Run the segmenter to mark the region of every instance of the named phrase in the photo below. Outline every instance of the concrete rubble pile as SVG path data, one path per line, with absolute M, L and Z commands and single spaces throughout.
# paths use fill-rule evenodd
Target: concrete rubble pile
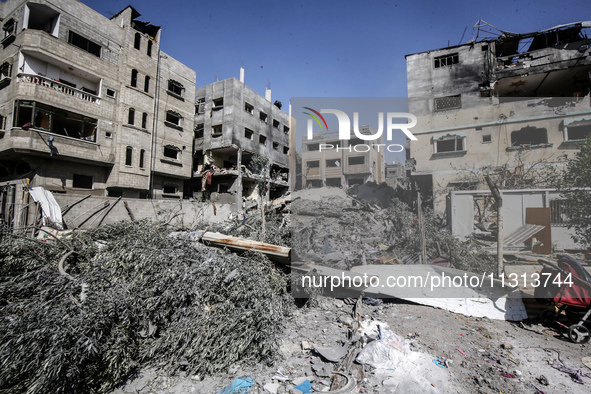
M 295 196 L 302 196 L 291 203 L 291 221 L 293 257 L 294 262 L 311 263 L 343 270 L 349 270 L 354 266 L 370 264 L 418 264 L 420 260 L 420 230 L 417 216 L 409 206 L 393 197 L 394 193 L 393 189 L 384 185 L 375 187 L 363 185 L 354 189 L 352 195 L 346 195 L 337 189 L 331 190 L 302 191 Z M 494 265 L 494 258 L 475 244 L 458 240 L 445 230 L 434 216 L 426 212 L 424 229 L 428 262 L 438 257 L 447 259 L 454 267 L 475 272 L 490 272 Z M 314 198 L 315 193 L 326 193 L 320 198 Z

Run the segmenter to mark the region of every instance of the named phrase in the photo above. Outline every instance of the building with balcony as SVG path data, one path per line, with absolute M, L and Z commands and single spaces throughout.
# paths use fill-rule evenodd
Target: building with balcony
M 271 90 L 267 89 L 265 98 L 243 83 L 244 70 L 241 69 L 241 79 L 231 78 L 213 83 L 196 89 L 195 93 L 194 138 L 193 150 L 194 154 L 192 179 L 185 185 L 186 195 L 200 195 L 213 201 L 235 203 L 237 207 L 242 207 L 245 201 L 256 200 L 258 196 L 256 185 L 257 179 L 270 178 L 270 186 L 268 192 L 270 199 L 278 196 L 288 190 L 289 145 L 290 125 L 288 114 L 282 110 L 280 102 L 271 103 Z M 268 174 L 261 174 L 251 164 L 254 154 L 268 158 Z
M 43 0 L 32 2 L 21 0 L 9 0 L 0 4 L 0 15 L 2 19 L 2 37 L 0 55 L 0 180 L 28 178 L 32 186 L 40 186 L 57 193 L 78 193 L 139 198 L 183 197 L 183 181 L 191 177 L 195 72 L 159 49 L 161 28 L 141 21 L 139 13 L 130 6 L 108 19 L 76 0 Z
M 347 187 L 371 181 L 378 183 L 385 182 L 385 173 L 384 148 L 373 144 L 368 144 L 351 133 L 351 140 L 339 140 L 338 132 L 325 132 L 315 133 L 311 141 L 303 136 L 301 160 L 302 188 L 314 188 L 326 186 L 333 187 Z M 360 133 L 368 135 L 375 134 L 368 126 L 359 126 Z
M 564 164 L 564 158 L 572 158 L 591 130 L 590 74 L 591 70 L 591 38 L 587 37 L 591 22 L 571 23 L 536 32 L 519 34 L 499 30 L 481 21 L 475 27 L 475 39 L 466 44 L 419 53 L 406 56 L 408 85 L 409 111 L 419 119 L 412 132 L 419 140 L 410 142 L 410 156 L 406 160 L 413 182 L 420 187 L 424 199 L 430 200 L 436 212 L 444 212 L 446 204 L 446 197 L 450 191 L 487 189 L 484 175 L 491 175 L 501 189 L 545 188 L 544 173 L 552 168 L 560 169 Z

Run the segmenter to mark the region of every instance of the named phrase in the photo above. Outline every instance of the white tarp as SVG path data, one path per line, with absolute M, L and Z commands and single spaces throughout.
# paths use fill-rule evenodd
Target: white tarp
M 43 225 L 48 225 L 52 224 L 60 230 L 63 230 L 63 221 L 60 207 L 54 197 L 52 193 L 41 187 L 34 187 L 29 189 L 30 194 L 36 202 L 40 203 L 42 209 Z

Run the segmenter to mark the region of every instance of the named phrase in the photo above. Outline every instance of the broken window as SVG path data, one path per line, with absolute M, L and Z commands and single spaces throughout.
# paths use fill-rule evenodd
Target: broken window
M 144 168 L 145 163 L 145 151 L 146 150 L 142 149 L 140 150 L 139 165 L 140 168 Z
M 272 145 L 274 150 L 279 150 L 279 144 L 275 142 L 274 141 Z
M 130 125 L 134 125 L 135 117 L 135 109 L 133 108 L 129 108 L 128 113 L 128 124 Z
M 141 36 L 139 32 L 137 32 L 135 33 L 134 42 L 134 48 L 140 50 L 141 44 Z
M 365 164 L 365 156 L 352 156 L 348 157 L 348 165 L 360 165 Z
M 58 36 L 58 33 L 60 16 L 59 12 L 43 4 L 36 4 L 31 2 L 25 5 L 25 15 L 28 14 L 28 18 L 24 20 L 23 29 L 31 29 L 44 31 L 56 37 Z
M 184 86 L 180 83 L 176 81 L 171 79 L 172 80 L 168 80 L 168 92 L 173 94 L 171 95 L 175 96 L 182 97 L 184 88 Z
M 311 161 L 307 161 L 306 164 L 306 168 L 309 169 L 314 168 L 318 168 L 320 167 L 320 163 L 319 160 L 315 160 Z
M 93 177 L 87 175 L 73 174 L 73 178 L 72 187 L 74 188 L 93 189 Z
M 285 134 L 288 134 L 290 129 L 289 128 L 289 127 L 284 125 L 283 129 Z
M 326 167 L 331 168 L 340 167 L 340 160 L 338 159 L 329 159 L 331 160 L 326 160 Z
M 3 28 L 4 34 L 4 38 L 11 36 L 13 36 L 16 32 L 16 28 L 17 24 L 15 20 L 14 19 L 10 19 L 4 23 Z
M 111 89 L 106 89 L 106 95 L 109 97 L 114 98 L 115 96 L 115 91 Z
M 131 74 L 131 78 L 130 85 L 133 87 L 137 87 L 137 84 L 138 72 L 136 69 L 132 69 Z
M 164 145 L 163 156 L 169 158 L 174 159 L 178 159 L 178 155 L 180 151 L 181 150 L 177 147 L 173 145 L 166 145 L 165 147 Z
M 3 28 L 3 32 L 4 32 L 2 40 L 3 47 L 6 47 L 15 40 L 15 38 L 17 23 L 14 19 L 11 19 L 4 23 Z
M 177 185 L 167 184 L 166 183 L 163 187 L 163 193 L 166 194 L 176 194 L 178 190 L 178 189 Z
M 144 112 L 142 115 L 142 128 L 145 129 L 147 128 L 147 124 L 148 114 Z
M 145 92 L 149 93 L 150 77 L 146 75 L 145 77 L 144 90 Z
M 246 112 L 252 115 L 254 114 L 254 107 L 250 104 L 245 102 L 245 108 L 244 106 L 245 112 Z
M 126 157 L 125 164 L 126 166 L 130 166 L 132 165 L 133 153 L 133 149 L 131 146 L 127 146 L 126 149 Z
M 278 128 L 279 128 L 280 124 L 280 122 L 278 120 L 274 119 L 273 122 L 273 127 Z
M 434 153 L 457 152 L 463 152 L 465 149 L 464 145 L 465 137 L 457 135 L 450 135 L 434 140 Z
M 482 138 L 482 143 L 491 143 L 492 141 L 492 139 L 491 135 L 483 135 Z
M 543 144 L 547 144 L 548 142 L 547 130 L 544 128 L 539 128 L 532 126 L 527 126 L 519 130 L 513 131 L 511 134 L 511 146 L 527 146 Z
M 566 140 L 569 141 L 585 140 L 591 133 L 591 121 L 585 121 L 581 122 L 570 124 L 566 127 Z
M 265 145 L 266 143 L 267 137 L 263 135 L 260 135 L 259 138 L 259 142 L 261 145 Z
M 203 98 L 198 98 L 196 99 L 195 112 L 197 114 L 203 114 L 205 111 L 205 98 L 201 97 Z
M 73 45 L 77 47 L 98 57 L 102 56 L 101 55 L 101 46 L 87 39 L 72 31 L 70 31 L 69 34 L 68 42 Z
M 215 111 L 222 109 L 224 105 L 224 101 L 223 96 L 222 98 L 218 98 L 213 100 L 213 108 L 211 108 Z
M 97 119 L 91 118 L 58 108 L 32 101 L 15 100 L 15 115 L 13 118 L 14 127 L 32 127 L 40 129 L 56 134 L 78 139 L 94 142 L 96 139 Z
M 283 148 L 283 153 L 287 155 L 288 153 L 289 155 L 289 147 L 285 146 Z
M 265 113 L 261 111 L 259 115 L 259 119 L 266 123 L 268 122 L 268 115 Z
M 7 62 L 5 62 L 1 65 L 0 66 L 0 81 L 5 79 L 6 78 L 10 78 L 11 74 L 11 64 Z
M 436 57 L 434 60 L 434 66 L 435 68 L 439 68 L 453 65 L 454 64 L 458 64 L 459 62 L 459 57 L 458 53 L 453 53 L 455 54 L 443 55 L 445 56 Z
M 194 137 L 195 139 L 204 137 L 204 124 L 202 123 L 195 125 L 194 133 Z
M 364 145 L 365 143 L 366 142 L 358 138 L 354 138 L 349 141 L 349 146 L 354 146 L 352 147 L 359 145 Z M 340 145 L 338 142 L 336 143 Z
M 342 183 L 341 184 L 341 179 L 340 177 L 338 178 L 326 178 L 326 186 L 331 187 L 341 187 Z
M 222 125 L 220 124 L 218 125 L 213 125 L 212 128 L 212 136 L 214 137 L 218 137 L 222 136 L 223 132 Z
M 452 109 L 457 109 L 461 108 L 461 95 L 450 96 L 437 98 L 434 99 L 435 111 L 442 111 Z
M 166 114 L 166 118 L 165 123 L 166 124 L 170 126 L 175 126 L 176 128 L 180 128 L 182 116 L 178 113 L 174 111 L 170 110 L 168 110 Z
M 306 149 L 306 151 L 318 151 L 319 149 L 319 144 L 317 143 L 310 143 L 305 145 Z
M 563 200 L 557 199 L 559 200 L 550 200 L 551 224 L 553 226 L 568 226 L 568 200 Z
M 245 138 L 250 139 L 248 140 L 253 140 L 253 136 L 254 134 L 253 130 L 246 128 L 245 129 L 244 134 Z
M 152 45 L 153 45 L 151 40 L 149 39 L 147 43 L 147 56 L 151 57 L 152 53 Z

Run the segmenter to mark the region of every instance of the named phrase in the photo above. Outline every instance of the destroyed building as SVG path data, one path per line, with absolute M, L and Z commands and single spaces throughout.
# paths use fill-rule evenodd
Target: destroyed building
M 2 20 L 2 51 L 0 55 L 0 180 L 29 179 L 31 186 L 39 186 L 56 193 L 78 193 L 136 198 L 182 198 L 184 180 L 191 176 L 195 72 L 160 50 L 161 28 L 140 20 L 140 14 L 130 5 L 109 19 L 80 2 L 72 0 L 43 0 L 32 2 L 21 0 L 10 0 L 0 3 L 0 16 Z
M 334 187 L 348 187 L 372 181 L 379 184 L 385 180 L 384 148 L 377 145 L 369 144 L 359 138 L 352 131 L 350 140 L 340 140 L 338 132 L 327 131 L 313 134 L 313 139 L 309 140 L 303 135 L 301 169 L 302 187 L 309 188 L 316 188 L 325 186 Z M 359 131 L 363 134 L 368 135 L 375 134 L 369 126 L 360 126 Z
M 406 175 L 405 166 L 397 161 L 395 161 L 390 164 L 385 164 L 385 181 L 390 187 L 396 188 L 399 184 L 404 182 Z
M 266 89 L 266 97 L 263 97 L 244 83 L 244 69 L 241 69 L 241 79 L 231 78 L 213 83 L 196 89 L 195 98 L 195 117 L 192 178 L 187 184 L 186 194 L 208 198 L 215 202 L 235 203 L 237 208 L 243 206 L 243 200 L 256 200 L 258 196 L 256 185 L 257 179 L 270 179 L 269 197 L 274 198 L 286 192 L 289 186 L 288 182 L 290 121 L 288 114 L 281 109 L 281 102 L 271 102 L 271 89 Z M 264 175 L 250 164 L 255 154 L 268 158 L 269 164 Z
M 427 198 L 431 199 L 435 210 L 441 213 L 445 208 L 446 195 L 452 190 L 468 190 L 487 189 L 483 176 L 487 174 L 497 175 L 502 189 L 513 189 L 545 186 L 534 170 L 550 166 L 562 167 L 565 157 L 572 158 L 591 130 L 590 81 L 591 62 L 589 33 L 591 22 L 583 22 L 561 25 L 542 31 L 520 34 L 499 30 L 480 20 L 474 31 L 474 39 L 465 44 L 413 54 L 406 56 L 409 104 L 409 112 L 417 116 L 418 122 L 411 132 L 419 139 L 410 143 L 411 177 Z

